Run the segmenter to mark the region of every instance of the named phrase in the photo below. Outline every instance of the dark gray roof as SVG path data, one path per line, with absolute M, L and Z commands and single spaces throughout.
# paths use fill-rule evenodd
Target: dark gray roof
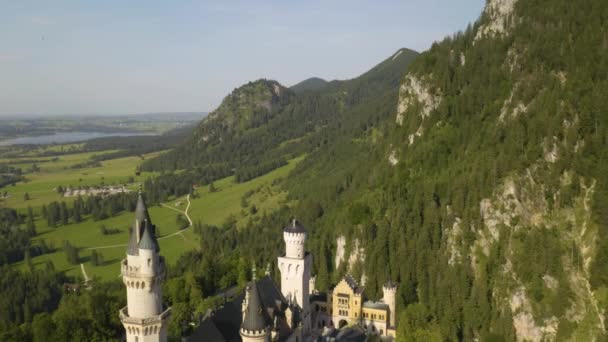
M 351 289 L 356 293 L 362 293 L 364 289 L 364 288 L 359 286 L 355 279 L 349 274 L 347 274 L 344 278 L 344 279 Z
M 215 334 L 214 330 L 218 329 L 225 340 L 229 342 L 240 342 L 241 338 L 239 332 L 242 322 L 242 317 L 241 306 L 244 299 L 242 291 L 234 300 L 227 302 L 210 317 L 205 320 L 213 320 L 213 326 L 206 324 L 201 324 L 187 340 L 190 342 L 195 342 L 202 341 L 206 342 L 211 341 L 223 341 L 219 338 L 214 340 L 207 337 Z M 287 306 L 286 300 L 282 295 L 279 288 L 270 276 L 265 276 L 255 282 L 256 283 L 259 299 L 264 312 L 265 326 L 273 325 L 273 316 L 278 308 L 281 312 L 280 317 L 284 315 L 282 312 Z M 285 324 L 284 320 L 279 320 L 281 325 L 281 331 L 285 331 L 289 329 Z
M 388 310 L 389 308 L 387 304 L 381 302 L 377 302 L 367 301 L 363 303 L 363 307 L 365 308 L 380 309 L 384 309 Z
M 319 292 L 320 293 L 315 293 L 310 295 L 309 298 L 311 303 L 315 301 L 323 302 L 327 302 L 327 295 L 328 294 Z
M 135 211 L 136 219 L 140 222 L 147 220 L 151 222 L 150 217 L 148 213 L 142 193 L 140 192 L 139 194 L 137 203 Z
M 385 285 L 385 287 L 390 288 L 392 288 L 397 287 L 397 283 L 393 281 L 389 278 L 389 279 Z
M 286 227 L 284 228 L 284 232 L 293 233 L 306 233 L 306 230 L 304 226 L 298 221 L 294 218 L 291 223 Z
M 127 254 L 130 255 L 135 256 L 139 255 L 137 237 L 135 231 L 135 225 L 133 225 L 130 229 L 128 246 L 127 249 Z
M 156 246 L 156 251 L 159 252 L 158 244 L 156 240 L 155 231 L 155 226 L 151 224 L 151 220 L 141 191 L 140 189 L 136 206 L 135 213 L 135 221 L 133 225 L 130 230 L 130 234 L 129 239 L 127 250 L 127 254 L 135 256 L 139 255 L 138 249 L 141 247 L 139 245 L 146 229 L 146 221 L 150 230 L 150 236 L 152 240 L 152 244 Z M 137 222 L 139 222 L 139 232 L 136 232 Z M 144 245 L 151 245 L 148 241 Z M 137 241 L 138 234 L 140 238 L 140 241 Z
M 143 233 L 139 242 L 138 247 L 138 248 L 143 249 L 149 249 L 157 251 L 159 250 L 159 248 L 155 238 L 153 236 L 154 229 L 152 225 L 148 221 L 144 221 L 144 226 Z
M 248 300 L 247 307 L 244 314 L 245 315 L 241 328 L 252 331 L 257 331 L 264 330 L 267 326 L 267 321 L 264 309 L 258 291 L 256 282 L 251 282 L 251 283 L 248 289 Z
M 221 342 L 225 342 L 229 341 L 223 336 L 218 328 L 212 319 L 207 319 L 202 322 L 199 326 L 187 340 L 190 341 L 198 341 Z
M 363 342 L 367 340 L 367 338 L 365 334 L 360 327 L 356 326 L 351 327 L 345 327 L 337 331 L 336 337 L 336 341 L 345 342 Z

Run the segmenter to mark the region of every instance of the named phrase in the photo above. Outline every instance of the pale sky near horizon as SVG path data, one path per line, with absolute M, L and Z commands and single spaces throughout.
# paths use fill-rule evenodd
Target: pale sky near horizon
M 159 1 L 66 1 L 0 0 L 0 116 L 24 114 L 123 114 L 153 112 L 212 111 L 230 91 L 246 82 L 261 78 L 275 79 L 288 87 L 314 75 L 328 80 L 353 78 L 377 64 L 403 46 L 424 52 L 433 42 L 464 28 L 480 16 L 485 0 L 443 0 L 361 1 L 357 0 L 261 1 Z

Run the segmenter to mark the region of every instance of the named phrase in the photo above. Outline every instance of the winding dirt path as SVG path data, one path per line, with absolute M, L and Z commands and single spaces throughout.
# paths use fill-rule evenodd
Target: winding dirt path
M 182 211 L 174 207 L 161 203 L 161 205 L 165 207 L 178 212 L 185 215 L 189 223 L 188 227 L 187 227 L 176 232 L 156 239 L 160 240 L 172 237 L 176 235 L 181 235 L 182 232 L 192 227 L 193 223 L 188 213 L 191 204 L 190 199 L 190 195 L 186 195 L 187 205 L 184 211 Z M 110 245 L 104 246 L 88 247 L 83 250 L 105 249 L 121 247 L 126 247 L 128 244 L 120 244 L 116 245 Z M 83 272 L 84 274 L 84 267 Z
M 81 270 L 84 278 L 84 282 L 85 284 L 89 283 L 90 279 L 87 274 L 83 263 L 80 263 Z

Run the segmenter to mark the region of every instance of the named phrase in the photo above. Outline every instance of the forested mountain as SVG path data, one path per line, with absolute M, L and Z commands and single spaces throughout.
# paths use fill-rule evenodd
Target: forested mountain
M 403 48 L 393 56 L 359 77 L 348 81 L 332 81 L 323 88 L 298 94 L 275 81 L 260 80 L 246 84 L 236 89 L 222 101 L 221 105 L 199 124 L 190 138 L 172 151 L 155 159 L 146 161 L 142 166 L 142 170 L 165 170 L 190 169 L 193 177 L 204 183 L 233 174 L 241 175 L 239 180 L 246 180 L 266 172 L 283 164 L 285 159 L 306 153 L 328 144 L 335 136 L 348 130 L 350 135 L 366 130 L 390 116 L 389 110 L 376 110 L 390 98 L 396 98 L 398 85 L 404 71 L 418 53 Z
M 608 104 L 608 24 L 608 3 L 604 1 L 537 1 L 491 0 L 477 23 L 435 45 L 412 63 L 399 89 L 399 100 L 391 104 L 393 117 L 362 138 L 349 142 L 345 139 L 310 155 L 288 179 L 291 196 L 300 200 L 299 215 L 315 229 L 312 244 L 319 286 L 326 287 L 336 280 L 334 254 L 354 257 L 355 263 L 338 267 L 337 274 L 349 271 L 366 277 L 366 293 L 371 297 L 380 298 L 382 284 L 388 279 L 399 281 L 400 339 L 497 340 L 592 340 L 605 338 L 608 301 Z M 334 241 L 343 234 L 347 245 L 342 248 Z
M 420 54 L 403 48 L 368 72 L 352 80 L 318 83 L 310 89 L 286 88 L 275 81 L 257 80 L 234 90 L 176 149 L 141 165 L 144 170 L 170 171 L 146 182 L 145 191 L 152 204 L 190 190 L 192 183 L 205 183 L 235 173 L 237 181 L 250 179 L 293 157 L 307 155 L 281 184 L 288 193 L 287 204 L 239 228 L 233 217 L 219 227 L 195 224 L 194 231 L 201 236 L 201 249 L 184 255 L 170 270 L 164 290 L 166 302 L 174 308 L 168 335 L 178 341 L 183 331 L 182 323 L 205 313 L 213 304 L 218 290 L 247 282 L 250 261 L 259 266 L 273 264 L 270 274 L 277 276 L 275 258 L 282 249 L 282 225 L 294 215 L 307 226 L 307 248 L 312 253 L 317 287 L 321 292 L 331 288 L 347 272 L 365 282 L 365 295 L 371 299 L 381 299 L 382 285 L 389 279 L 398 283 L 398 341 L 477 340 L 481 341 L 606 340 L 608 298 L 608 87 L 608 2 L 599 0 L 489 0 L 478 21 Z M 33 316 L 31 331 L 65 331 L 71 297 L 49 294 L 45 306 L 37 299 L 17 310 L 0 312 L 0 325 L 9 337 L 28 331 L 25 317 L 44 311 L 56 310 L 53 315 Z M 100 339 L 117 338 L 122 334 L 115 315 L 90 309 L 104 299 L 117 308 L 123 299 L 111 285 L 97 287 L 82 297 L 82 331 L 95 328 Z M 6 210 L 6 237 L 26 218 Z M 45 288 L 58 288 L 51 268 L 47 274 L 33 274 Z M 33 282 L 25 275 L 19 282 Z
M 297 84 L 290 87 L 290 89 L 296 93 L 301 93 L 307 91 L 311 91 L 318 90 L 322 88 L 327 85 L 328 82 L 323 79 L 317 77 L 314 77 L 307 79 L 298 83 Z

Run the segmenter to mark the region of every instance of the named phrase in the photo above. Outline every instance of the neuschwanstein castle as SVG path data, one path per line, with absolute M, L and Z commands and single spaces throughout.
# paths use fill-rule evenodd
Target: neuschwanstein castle
M 307 233 L 305 229 L 295 218 L 283 231 L 285 254 L 278 257 L 278 265 L 281 275 L 280 288 L 267 273 L 258 279 L 255 275 L 242 293 L 205 317 L 187 341 L 227 342 L 282 341 L 296 342 L 317 341 L 365 341 L 367 335 L 374 334 L 390 341 L 395 337 L 395 307 L 396 285 L 390 282 L 383 287 L 384 298 L 380 302 L 365 301 L 363 288 L 348 274 L 328 293 L 321 293 L 315 290 L 314 277 L 311 277 L 312 255 L 304 250 Z M 155 236 L 155 230 L 143 199 L 140 193 L 125 258 L 121 264 L 121 272 L 127 291 L 127 306 L 118 312 L 125 329 L 127 342 L 154 342 L 167 340 L 167 326 L 172 310 L 163 306 L 161 287 L 165 274 L 165 264 Z

